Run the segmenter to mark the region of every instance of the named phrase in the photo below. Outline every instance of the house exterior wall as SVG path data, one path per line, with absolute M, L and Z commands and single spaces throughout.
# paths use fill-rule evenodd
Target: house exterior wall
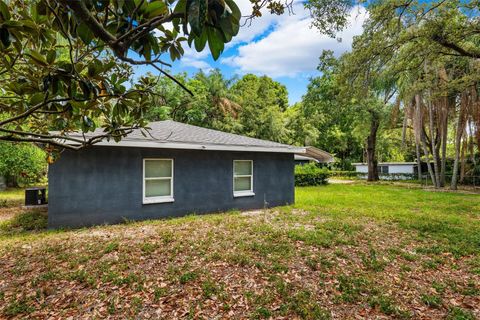
M 193 213 L 197 214 L 235 209 L 252 209 L 290 204 L 294 202 L 294 167 L 293 154 L 252 152 L 209 151 L 116 147 L 100 147 L 96 146 L 79 151 L 67 151 L 62 154 L 59 160 L 49 167 L 49 207 L 48 222 L 49 228 L 70 227 L 77 227 L 108 223 L 119 223 L 126 219 L 139 220 L 181 216 Z M 143 204 L 143 158 L 174 158 L 174 203 Z M 253 185 L 255 196 L 233 198 L 233 160 L 253 160 Z
M 389 164 L 388 166 L 388 170 L 389 174 L 403 173 L 408 174 L 413 174 L 414 172 L 414 165 L 410 164 Z M 368 167 L 369 166 L 361 164 L 363 165 L 355 165 L 356 171 L 356 172 L 367 173 L 368 173 Z M 384 164 L 378 164 L 384 166 L 386 165 Z
M 403 165 L 389 165 L 389 173 L 391 174 L 398 173 L 413 174 L 414 172 L 414 168 L 413 170 L 414 165 L 410 164 L 404 164 L 406 165 L 401 164 Z
M 355 165 L 356 171 L 357 172 L 368 173 L 368 166 L 366 165 Z

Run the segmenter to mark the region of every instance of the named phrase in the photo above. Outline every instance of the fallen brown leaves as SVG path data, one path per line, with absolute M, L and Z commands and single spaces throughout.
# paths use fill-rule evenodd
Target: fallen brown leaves
M 392 225 L 365 219 L 336 221 L 305 210 L 276 211 L 269 210 L 240 214 L 228 214 L 95 228 L 48 235 L 37 239 L 21 238 L 0 244 L 0 316 L 7 318 L 66 319 L 95 318 L 184 319 L 243 319 L 260 318 L 283 319 L 379 319 L 398 318 L 435 319 L 444 318 L 455 306 L 480 318 L 480 276 L 469 271 L 469 262 L 473 257 L 456 258 L 448 253 L 422 254 L 419 249 L 433 244 Z

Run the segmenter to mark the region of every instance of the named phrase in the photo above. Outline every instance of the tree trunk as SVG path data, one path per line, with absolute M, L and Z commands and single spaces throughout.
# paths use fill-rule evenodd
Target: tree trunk
M 468 99 L 466 92 L 462 93 L 462 95 L 458 115 L 456 132 L 455 141 L 455 156 L 453 168 L 452 173 L 452 178 L 451 182 L 450 189 L 457 190 L 458 184 L 458 176 L 460 156 L 462 137 L 464 130 L 464 111 L 468 103 L 467 99 Z
M 458 133 L 458 126 L 460 125 L 457 125 L 457 136 L 455 140 L 455 156 L 454 163 L 452 171 L 452 177 L 450 189 L 455 190 L 457 190 L 457 182 L 460 153 L 461 139 L 461 133 Z
M 419 139 L 426 158 L 428 171 L 429 173 L 434 186 L 438 186 L 431 166 L 428 148 L 427 146 L 426 139 L 423 127 L 423 120 L 421 109 L 421 98 L 419 94 L 415 94 L 416 110 L 416 115 L 418 123 L 416 129 L 417 130 L 418 130 Z
M 440 186 L 440 177 L 439 160 L 437 142 L 436 144 L 435 122 L 433 109 L 432 102 L 428 100 L 429 127 L 430 135 L 431 148 L 433 159 L 434 168 L 435 182 L 435 188 L 439 188 Z
M 441 99 L 439 99 L 440 107 L 439 121 L 441 153 L 440 174 L 440 186 L 443 187 L 446 185 L 446 157 L 448 138 L 448 121 L 449 111 L 451 106 L 455 107 L 455 97 L 448 97 L 448 91 L 446 91 Z M 449 77 L 446 70 L 444 66 L 441 66 L 438 71 L 441 85 L 446 87 L 449 80 Z
M 467 139 L 463 139 L 462 148 L 461 146 L 460 165 L 460 175 L 459 182 L 464 184 L 466 165 L 466 150 L 468 146 L 468 144 Z M 465 131 L 462 135 L 467 136 Z
M 421 159 L 421 155 L 419 142 L 418 142 L 416 138 L 415 145 L 416 150 L 417 166 L 417 178 L 420 183 L 422 180 L 422 176 Z
M 451 98 L 445 97 L 443 102 L 444 102 L 442 115 L 441 120 L 441 148 L 442 146 L 441 161 L 440 184 L 443 188 L 446 184 L 446 166 L 448 135 L 448 118 L 449 114 L 450 106 L 455 104 L 455 100 Z
M 413 101 L 410 101 L 408 111 L 409 109 L 409 115 L 412 120 L 413 131 L 415 143 L 416 158 L 417 166 L 417 173 L 416 171 L 418 181 L 422 183 L 422 171 L 421 160 L 420 141 L 418 131 L 418 121 L 421 120 L 417 118 L 416 107 L 415 100 L 411 100 Z M 405 128 L 407 123 L 404 123 Z
M 371 110 L 371 116 L 370 131 L 369 135 L 367 139 L 367 153 L 368 175 L 368 181 L 379 181 L 378 168 L 378 163 L 376 155 L 376 146 L 377 134 L 380 123 L 379 115 L 375 112 Z

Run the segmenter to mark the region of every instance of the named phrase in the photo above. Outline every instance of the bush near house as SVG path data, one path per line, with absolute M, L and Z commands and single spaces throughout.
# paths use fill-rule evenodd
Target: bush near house
M 295 186 L 309 186 L 324 185 L 328 183 L 328 178 L 330 175 L 330 171 L 326 168 L 320 168 L 313 164 L 307 164 L 303 165 L 295 166 Z
M 0 176 L 4 176 L 6 180 L 7 186 L 12 187 L 25 186 L 39 182 L 45 177 L 47 169 L 47 164 L 45 160 L 45 153 L 39 148 L 31 144 L 23 143 L 0 142 Z
M 30 231 L 40 231 L 46 229 L 47 225 L 47 213 L 42 211 L 34 210 L 29 210 L 31 211 L 26 211 L 14 216 L 14 218 L 8 221 L 0 222 L 0 236 L 2 235 L 17 234 L 21 232 Z
M 346 178 L 361 178 L 362 175 L 366 175 L 364 173 L 353 171 L 346 171 L 334 170 L 336 171 L 331 171 L 330 174 L 331 177 Z
M 393 173 L 385 174 L 379 173 L 379 180 L 389 180 L 393 181 L 406 180 L 417 180 L 416 174 L 408 173 Z M 367 173 L 352 171 L 331 171 L 330 174 L 331 177 L 339 178 L 356 179 L 367 179 L 368 174 Z

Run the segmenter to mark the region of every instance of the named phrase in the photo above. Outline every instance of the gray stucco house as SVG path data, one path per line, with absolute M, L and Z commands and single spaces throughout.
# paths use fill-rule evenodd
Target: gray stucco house
M 50 228 L 67 227 L 77 227 L 108 223 L 117 223 L 126 219 L 140 220 L 224 211 L 234 209 L 250 209 L 286 205 L 294 202 L 294 153 L 315 156 L 316 149 L 291 146 L 203 128 L 171 121 L 160 121 L 149 124 L 149 134 L 145 136 L 137 129 L 119 142 L 103 141 L 91 147 L 77 151 L 65 151 L 57 162 L 49 167 L 49 187 L 48 224 Z

